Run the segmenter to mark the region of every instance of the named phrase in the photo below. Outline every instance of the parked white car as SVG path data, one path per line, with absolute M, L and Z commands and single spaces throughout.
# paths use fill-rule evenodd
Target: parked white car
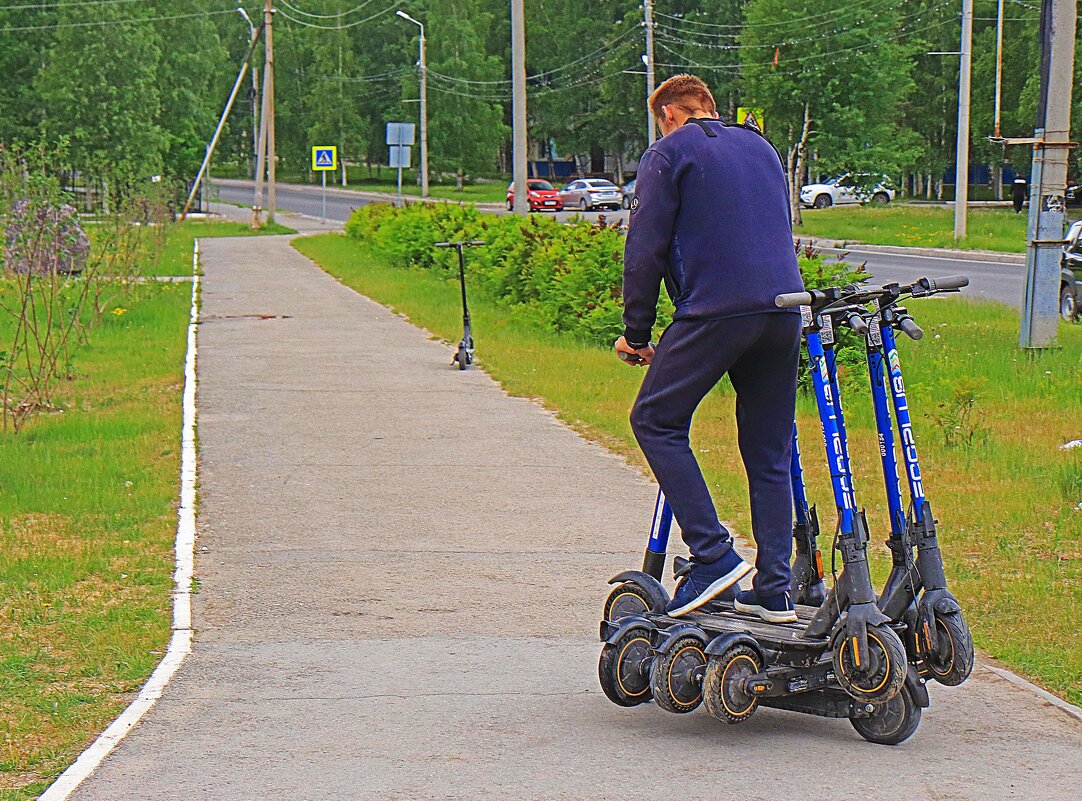
M 565 189 L 560 191 L 560 197 L 566 209 L 578 208 L 581 212 L 598 208 L 607 208 L 613 210 L 619 210 L 622 202 L 622 192 L 620 188 L 611 182 L 603 179 L 579 179 L 571 182 Z
M 823 183 L 809 184 L 800 188 L 800 201 L 803 206 L 817 208 L 825 208 L 835 205 L 869 202 L 878 205 L 885 205 L 894 199 L 896 192 L 881 180 L 870 190 L 861 185 L 868 182 L 856 180 L 867 176 L 857 176 L 847 173 L 841 176 L 829 179 Z

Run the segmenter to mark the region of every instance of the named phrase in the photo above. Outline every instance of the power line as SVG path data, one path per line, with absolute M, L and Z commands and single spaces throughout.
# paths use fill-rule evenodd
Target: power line
M 348 16 L 361 10 L 370 4 L 374 0 L 366 0 L 358 5 L 348 10 L 335 14 L 318 14 L 308 12 L 296 7 L 286 0 L 278 0 L 278 4 L 301 16 L 317 19 L 339 19 Z
M 808 22 L 812 20 L 829 16 L 833 17 L 851 12 L 862 7 L 880 8 L 895 5 L 894 2 L 879 0 L 863 0 L 863 2 L 855 2 L 847 8 L 841 11 L 836 9 L 806 16 L 761 23 L 752 23 L 730 24 L 702 22 L 690 18 L 667 14 L 655 11 L 655 15 L 684 22 L 688 24 L 711 28 L 734 29 L 786 26 L 797 26 L 806 27 Z M 864 10 L 872 10 L 868 8 Z
M 41 10 L 62 7 L 71 7 L 94 6 L 110 5 L 134 2 L 139 2 L 140 0 L 74 0 L 71 2 L 55 2 L 13 5 L 0 6 L 0 11 L 17 10 Z
M 367 17 L 361 19 L 348 22 L 344 22 L 333 25 L 325 25 L 311 22 L 291 16 L 288 12 L 283 9 L 278 9 L 278 13 L 292 22 L 301 26 L 323 30 L 342 30 L 352 28 L 371 21 L 387 14 L 393 11 L 398 7 L 399 3 L 395 4 Z
M 88 20 L 73 22 L 66 22 L 32 26 L 19 26 L 0 28 L 0 33 L 27 31 L 48 30 L 63 28 L 90 27 L 105 27 L 115 25 L 159 22 L 212 16 L 226 14 L 235 14 L 235 7 L 224 10 L 199 12 L 153 17 L 132 18 L 116 20 Z

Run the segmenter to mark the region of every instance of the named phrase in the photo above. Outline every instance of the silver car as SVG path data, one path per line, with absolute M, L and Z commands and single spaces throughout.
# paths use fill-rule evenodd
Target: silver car
M 578 179 L 573 181 L 563 190 L 559 194 L 566 210 L 577 207 L 581 212 L 600 208 L 607 208 L 613 210 L 620 210 L 622 201 L 622 193 L 620 188 L 608 180 L 600 179 Z

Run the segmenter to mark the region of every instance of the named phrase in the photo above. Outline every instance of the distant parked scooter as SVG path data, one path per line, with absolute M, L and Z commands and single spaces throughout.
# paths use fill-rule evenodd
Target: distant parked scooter
M 468 241 L 446 242 L 435 243 L 435 246 L 441 248 L 454 248 L 458 254 L 459 269 L 463 312 L 463 318 L 464 332 L 452 361 L 452 367 L 457 363 L 460 370 L 464 370 L 474 361 L 474 340 L 472 336 L 471 320 L 467 302 L 464 248 L 470 246 L 478 246 L 486 244 L 483 240 L 472 240 Z

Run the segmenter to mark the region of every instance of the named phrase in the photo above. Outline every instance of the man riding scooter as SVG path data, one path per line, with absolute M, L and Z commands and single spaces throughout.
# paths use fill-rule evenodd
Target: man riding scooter
M 624 257 L 624 332 L 614 347 L 628 363 L 650 365 L 631 414 L 632 429 L 675 515 L 691 554 L 691 569 L 682 576 L 667 611 L 670 616 L 684 615 L 734 591 L 752 568 L 735 552 L 729 531 L 721 523 L 689 442 L 690 419 L 702 399 L 727 373 L 735 389 L 739 447 L 748 477 L 753 535 L 758 548 L 753 588 L 736 595 L 735 608 L 774 623 L 797 620 L 789 593 L 792 534 L 792 499 L 789 472 L 802 318 L 796 310 L 779 310 L 773 301 L 778 294 L 803 291 L 792 238 L 786 178 L 776 150 L 755 127 L 721 122 L 710 89 L 696 76 L 678 75 L 664 82 L 648 100 L 662 136 L 641 158 Z M 662 280 L 676 308 L 672 321 L 655 348 L 650 342 Z

